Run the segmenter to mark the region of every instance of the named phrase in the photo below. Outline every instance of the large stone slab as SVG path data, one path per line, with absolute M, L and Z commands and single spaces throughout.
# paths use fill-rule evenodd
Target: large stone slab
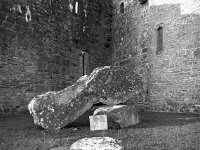
M 140 122 L 140 118 L 136 109 L 134 106 L 122 105 L 115 105 L 113 106 L 107 106 L 101 107 L 95 110 L 93 114 L 93 116 L 100 115 L 107 115 L 108 125 L 109 128 L 113 128 L 117 127 L 117 124 L 122 128 L 134 125 L 139 123 Z
M 47 129 L 59 129 L 74 121 L 85 112 L 90 109 L 93 104 L 101 102 L 108 105 L 113 105 L 125 102 L 136 94 L 142 91 L 142 80 L 140 76 L 134 72 L 129 70 L 125 67 L 114 67 L 107 66 L 103 67 L 97 68 L 88 76 L 86 75 L 77 80 L 74 84 L 68 87 L 63 90 L 57 92 L 53 91 L 48 92 L 42 95 L 39 95 L 32 99 L 29 104 L 28 107 L 29 110 L 34 119 L 34 123 L 43 127 Z
M 116 140 L 110 137 L 93 137 L 91 138 L 84 138 L 79 140 L 72 144 L 70 150 L 123 150 L 125 149 L 121 146 L 122 144 L 122 142 L 118 140 Z

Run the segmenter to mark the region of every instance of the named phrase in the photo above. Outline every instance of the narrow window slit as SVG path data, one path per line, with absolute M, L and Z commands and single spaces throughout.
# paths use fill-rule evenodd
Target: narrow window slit
M 76 2 L 75 5 L 75 13 L 78 14 L 78 2 Z
M 120 6 L 120 13 L 124 13 L 124 3 L 121 3 Z
M 157 41 L 156 54 L 157 55 L 161 54 L 163 50 L 163 27 L 159 26 L 157 29 Z

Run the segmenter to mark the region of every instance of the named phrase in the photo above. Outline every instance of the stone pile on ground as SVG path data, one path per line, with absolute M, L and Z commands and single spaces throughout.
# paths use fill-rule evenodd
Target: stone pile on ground
M 107 115 L 108 125 L 109 128 L 119 128 L 117 127 L 123 128 L 134 125 L 139 123 L 140 119 L 140 118 L 136 109 L 134 106 L 122 105 L 115 105 L 111 106 L 107 106 L 101 107 L 95 110 L 93 114 L 94 118 L 97 115 Z
M 83 114 L 95 104 L 101 102 L 108 105 L 114 105 L 126 102 L 128 100 L 138 93 L 142 92 L 143 87 L 142 83 L 142 79 L 139 75 L 132 71 L 127 69 L 126 67 L 114 67 L 107 66 L 103 67 L 97 68 L 88 76 L 86 75 L 77 80 L 74 84 L 68 87 L 63 90 L 57 92 L 53 91 L 48 92 L 45 94 L 37 96 L 31 100 L 28 106 L 29 111 L 31 115 L 32 115 L 34 119 L 34 123 L 41 126 L 46 129 L 53 130 L 59 129 L 63 127 L 77 119 L 77 118 Z
M 121 146 L 122 144 L 122 142 L 114 139 L 110 137 L 94 137 L 90 138 L 84 138 L 79 140 L 72 144 L 70 150 L 123 150 L 125 149 Z

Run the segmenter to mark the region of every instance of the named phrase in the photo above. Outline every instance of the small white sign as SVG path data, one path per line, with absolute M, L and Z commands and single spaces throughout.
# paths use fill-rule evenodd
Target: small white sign
M 90 129 L 91 131 L 100 130 L 107 130 L 108 129 L 107 116 L 108 115 L 96 115 L 92 116 L 89 116 L 90 124 Z

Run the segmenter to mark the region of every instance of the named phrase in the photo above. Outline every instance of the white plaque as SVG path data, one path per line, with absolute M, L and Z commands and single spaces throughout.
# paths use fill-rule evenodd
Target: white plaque
M 92 116 L 89 116 L 90 124 L 90 129 L 91 131 L 100 130 L 107 130 L 108 129 L 107 116 L 108 115 L 96 115 Z

